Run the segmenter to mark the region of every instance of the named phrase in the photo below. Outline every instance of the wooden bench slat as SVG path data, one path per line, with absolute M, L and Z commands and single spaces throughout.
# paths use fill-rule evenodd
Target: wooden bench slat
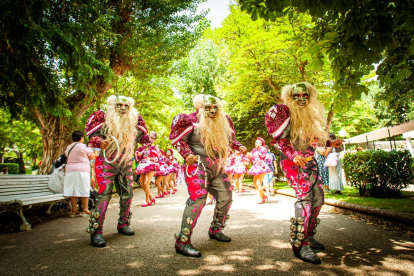
M 0 196 L 5 195 L 24 194 L 33 194 L 41 192 L 50 191 L 47 187 L 32 187 L 34 188 L 16 189 L 11 188 L 9 189 L 4 189 L 0 191 Z
M 31 178 L 36 179 L 34 178 L 50 177 L 50 175 L 33 175 L 17 174 L 9 174 L 7 175 L 0 175 L 0 179 L 5 178 L 3 179 L 10 178 Z
M 1 181 L 0 180 L 0 185 L 4 185 L 19 184 L 33 184 L 44 183 L 48 183 L 49 179 L 43 179 L 38 181 L 34 180 L 24 180 L 26 181 L 14 179 L 13 180 Z
M 20 200 L 23 204 L 24 205 L 28 205 L 40 203 L 53 201 L 57 200 L 61 200 L 65 198 L 64 197 L 62 194 L 56 194 L 52 196 L 47 196 L 39 198 L 32 199 L 28 199 Z
M 0 194 L 11 191 L 17 191 L 21 192 L 35 190 L 47 190 L 48 188 L 48 186 L 47 185 L 43 186 L 39 186 L 35 185 L 37 186 L 17 187 L 16 186 L 6 187 L 0 188 Z
M 19 199 L 17 200 L 23 199 L 34 198 L 46 196 L 51 196 L 58 195 L 51 192 L 41 192 L 43 193 L 29 194 L 12 195 L 4 196 L 0 196 L 0 202 L 6 202 L 15 199 Z
M 11 187 L 19 189 L 20 188 L 25 188 L 42 187 L 48 187 L 48 185 L 47 183 L 43 183 L 41 184 L 27 184 L 9 185 L 0 185 L 0 194 L 1 192 L 1 191 L 6 189 L 10 189 Z

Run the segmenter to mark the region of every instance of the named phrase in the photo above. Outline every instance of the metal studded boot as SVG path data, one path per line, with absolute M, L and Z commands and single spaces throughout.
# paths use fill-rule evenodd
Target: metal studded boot
M 175 248 L 176 252 L 185 256 L 189 257 L 193 257 L 197 258 L 201 257 L 201 252 L 194 248 L 192 244 L 191 243 L 190 238 L 189 236 L 179 232 L 180 233 L 176 233 L 175 238 L 176 236 Z
M 299 247 L 295 247 L 294 244 L 292 247 L 294 255 L 303 261 L 315 264 L 319 264 L 321 263 L 321 259 L 313 252 L 309 246 L 310 245 L 303 245 Z
M 106 247 L 106 242 L 103 237 L 102 234 L 92 234 L 91 237 L 91 244 L 96 247 Z
M 118 221 L 117 228 L 118 233 L 125 235 L 129 235 L 130 236 L 135 234 L 133 230 L 129 227 L 130 223 L 130 220 L 132 215 L 132 211 L 129 211 L 128 219 L 126 221 L 122 218 L 121 217 Z
M 98 212 L 93 212 L 90 217 L 89 224 L 89 228 L 85 231 L 90 234 L 91 234 L 91 244 L 96 247 L 105 247 L 106 243 L 102 235 L 102 227 L 99 223 L 98 220 L 100 217 L 100 213 Z
M 231 242 L 231 238 L 223 233 L 222 234 L 221 229 L 213 230 L 210 226 L 208 233 L 210 239 L 216 239 L 217 241 L 224 242 Z

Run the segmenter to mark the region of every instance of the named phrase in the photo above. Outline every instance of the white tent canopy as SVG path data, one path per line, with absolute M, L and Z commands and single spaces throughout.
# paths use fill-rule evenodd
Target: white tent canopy
M 409 121 L 409 122 L 395 126 L 388 127 L 377 130 L 359 135 L 351 138 L 345 139 L 345 143 L 365 143 L 368 141 L 373 141 L 381 139 L 388 138 L 393 136 L 402 134 L 408 132 L 414 131 L 414 120 Z

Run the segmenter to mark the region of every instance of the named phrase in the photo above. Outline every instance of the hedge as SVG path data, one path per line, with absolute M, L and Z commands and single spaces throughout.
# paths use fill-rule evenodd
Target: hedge
M 8 169 L 8 174 L 18 174 L 19 172 L 19 164 L 13 163 L 0 163 L 0 171 L 5 167 L 9 168 Z
M 343 159 L 343 167 L 347 183 L 351 186 L 356 187 L 359 191 L 360 196 L 366 196 L 382 198 L 401 197 L 401 189 L 406 188 L 411 182 L 413 176 L 412 169 L 412 156 L 408 150 L 393 150 L 388 152 L 381 150 L 368 150 L 350 154 L 346 154 Z

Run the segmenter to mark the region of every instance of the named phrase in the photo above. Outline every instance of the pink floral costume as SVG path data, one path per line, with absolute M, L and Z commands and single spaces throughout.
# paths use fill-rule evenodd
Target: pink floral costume
M 178 162 L 176 158 L 173 156 L 171 155 L 166 157 L 168 161 L 168 165 L 169 173 L 177 173 L 178 171 Z
M 160 150 L 159 161 L 158 160 L 159 166 L 157 172 L 156 171 L 155 176 L 165 176 L 169 174 L 170 172 L 168 168 L 167 161 L 168 163 L 168 161 L 164 152 Z
M 268 166 L 265 161 L 267 150 L 264 146 L 260 146 L 258 149 L 254 148 L 251 152 L 250 160 L 253 164 L 249 171 L 249 175 L 259 175 L 269 173 L 271 172 Z
M 130 208 L 133 196 L 133 192 L 132 188 L 133 184 L 132 165 L 132 160 L 125 163 L 119 163 L 123 153 L 120 154 L 119 159 L 111 163 L 106 162 L 102 150 L 95 162 L 95 171 L 97 184 L 99 188 L 96 200 L 96 206 L 94 212 L 95 218 L 91 218 L 90 222 L 94 228 L 88 227 L 88 233 L 93 234 L 102 234 L 106 212 L 111 198 L 112 190 L 114 186 L 120 198 L 120 210 L 118 222 L 118 231 L 124 226 L 130 224 L 130 216 L 131 218 Z M 105 113 L 99 109 L 88 117 L 87 125 L 85 129 L 86 135 L 90 137 L 87 145 L 96 148 L 100 148 L 101 143 L 106 137 L 102 128 L 105 123 Z M 150 140 L 146 126 L 143 118 L 139 115 L 136 127 L 137 133 L 135 139 L 135 143 L 140 143 L 143 145 L 150 145 L 153 141 Z M 116 156 L 116 152 L 111 155 L 106 157 L 110 160 Z
M 293 158 L 297 155 L 301 155 L 305 157 L 313 157 L 315 149 L 312 146 L 305 150 L 301 151 L 297 149 L 290 139 L 290 110 L 286 105 L 280 104 L 276 104 L 268 111 L 265 117 L 265 121 L 268 131 L 273 137 L 271 144 L 281 151 L 281 167 L 287 179 L 296 193 L 297 200 L 295 204 L 295 218 L 290 219 L 292 223 L 291 230 L 291 244 L 297 247 L 308 244 L 307 238 L 316 234 L 316 227 L 319 222 L 318 216 L 322 205 L 324 204 L 324 195 L 320 175 L 317 179 L 317 167 L 315 161 L 309 161 L 299 172 L 299 167 L 293 162 Z M 312 190 L 313 183 L 315 184 Z M 300 227 L 302 225 L 305 227 Z
M 172 144 L 184 159 L 190 154 L 198 155 L 203 165 L 194 164 L 190 166 L 184 165 L 185 181 L 187 185 L 189 196 L 184 209 L 181 227 L 181 231 L 176 234 L 176 243 L 179 248 L 186 244 L 191 243 L 191 237 L 198 218 L 200 215 L 204 206 L 206 205 L 207 195 L 209 192 L 217 200 L 214 212 L 213 220 L 209 229 L 209 234 L 214 234 L 219 232 L 225 227 L 225 223 L 229 218 L 228 214 L 232 201 L 232 196 L 231 185 L 227 176 L 222 170 L 218 172 L 218 164 L 209 158 L 207 154 L 198 131 L 197 111 L 189 115 L 185 114 L 178 114 L 173 120 L 171 127 L 170 139 Z M 243 145 L 236 140 L 235 132 L 232 120 L 227 116 L 228 121 L 233 132 L 230 148 L 237 149 Z
M 249 158 L 246 156 L 242 154 L 238 155 L 233 155 L 232 158 L 233 159 L 232 161 L 234 165 L 233 166 L 232 170 L 232 174 L 244 174 L 248 171 L 245 165 L 244 164 L 245 162 L 249 162 Z
M 142 146 L 137 149 L 135 154 L 140 162 L 137 167 L 135 171 L 136 176 L 137 175 L 146 174 L 153 171 L 156 172 L 159 170 L 159 157 L 158 150 L 155 146 L 151 146 L 147 147 Z M 138 158 L 138 153 L 142 154 Z

